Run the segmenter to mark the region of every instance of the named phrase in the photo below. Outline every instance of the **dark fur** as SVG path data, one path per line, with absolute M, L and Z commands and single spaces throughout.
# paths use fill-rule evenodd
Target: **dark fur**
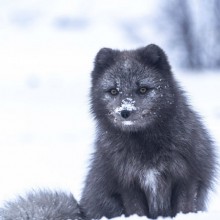
M 29 193 L 26 197 L 19 197 L 14 201 L 9 202 L 5 203 L 4 207 L 0 209 L 0 219 L 3 220 L 68 220 L 72 219 L 72 220 L 76 219 L 81 220 L 82 218 L 78 204 L 74 198 L 71 194 L 67 194 L 63 192 L 57 192 L 47 191 L 43 191 L 33 192 Z
M 89 219 L 93 218 L 98 219 L 103 216 L 110 218 L 124 214 L 128 216 L 132 214 L 154 218 L 158 216 L 174 216 L 179 212 L 188 213 L 206 209 L 207 192 L 211 189 L 215 172 L 215 156 L 213 146 L 209 136 L 198 116 L 189 106 L 185 97 L 174 78 L 165 54 L 157 45 L 150 45 L 143 48 L 131 51 L 121 51 L 104 48 L 100 50 L 95 59 L 95 65 L 92 75 L 91 102 L 92 109 L 97 125 L 96 149 L 93 156 L 91 168 L 88 175 L 80 204 Z M 143 84 L 149 91 L 143 95 L 138 93 L 139 87 L 144 86 L 138 84 Z M 129 111 L 129 119 L 122 117 L 122 110 Z M 118 93 L 115 97 L 110 94 L 112 88 L 117 89 Z M 125 106 L 130 105 L 131 109 Z

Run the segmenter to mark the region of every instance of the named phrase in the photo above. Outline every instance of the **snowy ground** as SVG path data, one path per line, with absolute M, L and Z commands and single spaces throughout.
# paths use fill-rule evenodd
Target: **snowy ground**
M 70 0 L 58 1 L 45 0 L 41 1 L 20 0 L 19 4 L 12 0 L 8 0 L 9 4 L 0 2 L 0 150 L 0 173 L 1 177 L 0 198 L 0 203 L 6 199 L 14 198 L 18 194 L 23 193 L 32 188 L 47 188 L 69 190 L 79 199 L 89 160 L 89 156 L 93 149 L 94 125 L 89 113 L 88 98 L 90 83 L 90 73 L 94 56 L 100 47 L 107 46 L 121 49 L 138 47 L 149 43 L 149 39 L 144 42 L 139 41 L 135 43 L 126 37 L 119 27 L 114 23 L 116 19 L 123 21 L 129 18 L 133 19 L 144 15 L 141 5 L 133 7 L 132 1 L 128 1 L 126 13 L 122 15 L 118 6 L 123 6 L 124 1 L 106 1 L 107 6 L 102 2 L 96 7 L 86 2 L 99 2 L 97 1 L 75 1 L 75 5 Z M 204 121 L 216 143 L 217 148 L 220 149 L 220 73 L 216 72 L 200 73 L 191 74 L 180 70 L 174 70 L 175 74 L 187 92 L 193 106 L 203 117 Z M 175 219 L 220 219 L 220 184 L 217 184 L 216 192 L 211 195 L 208 213 L 178 215 Z M 61 18 L 65 15 L 71 16 L 71 12 L 75 15 L 77 22 L 65 22 Z M 157 37 L 152 42 L 156 43 L 160 42 Z M 80 7 L 85 3 L 84 12 Z M 134 2 L 144 3 L 139 0 Z M 80 28 L 76 25 L 80 23 Z

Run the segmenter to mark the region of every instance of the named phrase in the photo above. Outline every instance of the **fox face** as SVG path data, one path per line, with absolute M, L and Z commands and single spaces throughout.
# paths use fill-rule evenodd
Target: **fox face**
M 116 51 L 105 48 L 100 51 L 97 56 L 93 73 L 92 92 L 92 110 L 95 116 L 115 127 L 124 131 L 137 131 L 152 125 L 158 121 L 162 123 L 165 118 L 169 116 L 169 109 L 171 109 L 175 103 L 175 95 L 172 88 L 172 83 L 167 79 L 172 77 L 168 62 L 165 55 L 157 46 L 153 45 L 153 53 L 151 46 L 146 47 L 147 52 L 142 50 L 138 51 Z

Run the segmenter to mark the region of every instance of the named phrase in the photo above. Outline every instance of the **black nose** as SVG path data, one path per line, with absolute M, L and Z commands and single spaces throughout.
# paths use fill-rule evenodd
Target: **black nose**
M 122 110 L 121 112 L 121 116 L 124 118 L 128 118 L 130 115 L 130 111 L 126 110 Z

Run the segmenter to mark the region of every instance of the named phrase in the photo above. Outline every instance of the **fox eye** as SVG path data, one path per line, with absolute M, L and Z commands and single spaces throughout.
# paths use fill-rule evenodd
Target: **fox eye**
M 145 87 L 140 87 L 138 91 L 139 91 L 140 94 L 144 94 L 149 90 Z
M 118 94 L 118 90 L 114 88 L 109 91 L 111 94 L 111 95 L 116 96 Z

